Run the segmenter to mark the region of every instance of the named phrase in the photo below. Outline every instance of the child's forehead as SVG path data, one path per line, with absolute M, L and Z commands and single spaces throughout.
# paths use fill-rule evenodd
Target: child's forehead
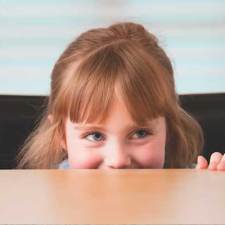
M 109 122 L 110 121 L 118 122 L 119 120 L 121 123 L 126 122 L 131 127 L 143 125 L 150 123 L 152 123 L 152 118 L 144 118 L 143 115 L 137 120 L 132 116 L 132 113 L 123 101 L 119 98 L 115 97 L 112 101 L 108 106 L 107 111 L 103 112 L 103 110 L 100 114 L 96 114 L 94 117 L 93 114 L 90 118 L 90 113 L 87 113 L 87 118 L 80 123 L 86 126 L 91 125 L 99 126 L 103 126 Z M 133 111 L 135 111 L 138 109 L 132 108 Z
M 120 121 L 124 119 L 125 120 L 128 127 L 152 126 L 156 126 L 155 125 L 157 121 L 157 118 L 161 116 L 159 113 L 155 118 L 152 114 L 148 114 L 137 107 L 134 106 L 136 105 L 131 103 L 126 105 L 126 101 L 122 98 L 124 97 L 120 94 L 120 92 L 115 90 L 115 92 L 112 97 L 112 101 L 108 102 L 108 107 L 103 110 L 97 111 L 100 113 L 92 113 L 95 112 L 96 108 L 101 108 L 101 102 L 100 102 L 97 107 L 96 104 L 91 104 L 91 102 L 89 102 L 89 108 L 85 108 L 88 110 L 84 110 L 85 107 L 80 111 L 83 116 L 81 117 L 78 116 L 77 119 L 74 119 L 73 116 L 69 118 L 74 122 L 82 126 L 88 127 L 89 126 L 100 127 L 104 127 L 108 120 L 109 121 L 113 121 L 117 122 L 116 119 L 120 120 Z M 122 123 L 124 122 L 123 120 Z
M 125 122 L 119 125 L 124 126 L 124 128 L 128 130 L 129 129 L 140 127 L 140 126 L 153 127 L 157 126 L 158 122 L 161 117 L 157 117 L 159 118 L 149 119 L 143 120 L 143 122 L 139 123 L 133 120 L 127 122 L 123 121 Z M 75 128 L 80 130 L 84 128 L 93 128 L 105 129 L 107 126 L 107 117 L 106 119 L 101 121 L 99 120 L 91 121 L 73 122 Z

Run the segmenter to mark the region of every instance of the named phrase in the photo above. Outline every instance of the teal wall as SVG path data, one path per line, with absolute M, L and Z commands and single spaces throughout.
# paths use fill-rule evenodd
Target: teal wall
M 56 59 L 70 41 L 80 33 L 90 28 L 109 25 L 112 23 L 122 21 L 132 21 L 141 23 L 158 36 L 161 44 L 165 49 L 173 62 L 178 93 L 182 94 L 191 93 L 225 92 L 225 0 L 123 0 L 29 0 L 0 0 L 0 94 L 13 94 L 24 95 L 28 94 L 39 95 L 45 95 L 49 93 L 50 73 Z

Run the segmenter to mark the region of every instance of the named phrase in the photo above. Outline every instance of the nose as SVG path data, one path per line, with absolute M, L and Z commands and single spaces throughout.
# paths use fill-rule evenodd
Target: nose
M 116 169 L 122 169 L 129 168 L 131 165 L 131 159 L 129 155 L 125 150 L 126 149 L 119 147 L 121 146 L 113 146 L 115 147 L 110 149 L 112 150 L 106 152 L 108 153 L 105 156 L 104 163 L 107 168 Z

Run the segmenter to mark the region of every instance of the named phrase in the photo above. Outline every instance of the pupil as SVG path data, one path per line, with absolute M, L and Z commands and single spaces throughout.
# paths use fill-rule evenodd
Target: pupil
M 145 131 L 144 130 L 140 130 L 139 133 L 139 134 L 141 137 L 145 135 Z
M 101 138 L 101 134 L 100 133 L 96 133 L 95 135 L 96 139 L 100 139 Z

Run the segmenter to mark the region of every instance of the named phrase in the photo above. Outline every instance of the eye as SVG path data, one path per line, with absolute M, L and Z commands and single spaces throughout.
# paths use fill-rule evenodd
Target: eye
M 152 133 L 147 129 L 140 129 L 136 131 L 135 130 L 134 136 L 133 134 L 134 139 L 142 139 L 150 135 Z
M 98 142 L 103 140 L 103 135 L 99 132 L 91 132 L 89 133 L 85 135 L 84 135 L 83 139 L 84 138 L 90 141 L 97 141 Z

